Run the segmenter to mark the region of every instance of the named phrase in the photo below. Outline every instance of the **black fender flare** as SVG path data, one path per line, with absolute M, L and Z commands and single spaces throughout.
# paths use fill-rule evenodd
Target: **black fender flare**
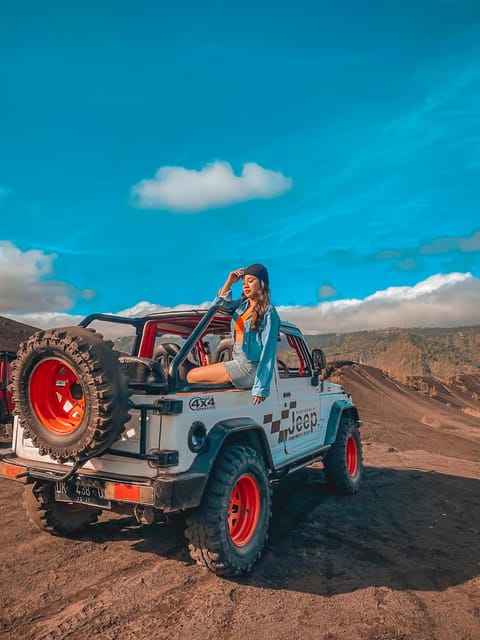
M 336 439 L 339 426 L 342 418 L 346 416 L 350 417 L 357 423 L 357 427 L 361 425 L 357 408 L 350 402 L 343 400 L 336 400 L 331 408 L 327 426 L 325 440 L 325 445 L 332 445 Z
M 208 444 L 204 451 L 200 452 L 189 469 L 187 473 L 197 473 L 209 475 L 222 448 L 232 435 L 249 432 L 255 432 L 255 437 L 258 437 L 261 448 L 260 452 L 266 461 L 267 466 L 269 470 L 273 469 L 273 462 L 270 450 L 264 429 L 252 419 L 247 416 L 220 421 L 214 425 L 208 433 Z

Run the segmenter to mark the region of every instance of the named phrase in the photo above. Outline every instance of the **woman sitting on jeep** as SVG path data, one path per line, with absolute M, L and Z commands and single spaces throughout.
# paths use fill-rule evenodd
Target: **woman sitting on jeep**
M 220 302 L 225 308 L 234 312 L 231 324 L 233 343 L 233 360 L 226 362 L 222 362 L 191 369 L 187 375 L 187 383 L 224 383 L 231 382 L 238 389 L 252 388 L 253 404 L 260 404 L 269 394 L 271 381 L 276 361 L 276 350 L 280 319 L 276 310 L 270 301 L 269 278 L 267 268 L 260 264 L 253 264 L 245 269 L 239 269 L 231 272 L 219 293 L 216 302 Z M 232 301 L 231 285 L 236 283 L 242 278 L 243 293 L 240 298 Z

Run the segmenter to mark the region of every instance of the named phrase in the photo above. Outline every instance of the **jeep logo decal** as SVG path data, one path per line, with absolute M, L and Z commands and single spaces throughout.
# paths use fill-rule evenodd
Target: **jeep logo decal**
M 189 404 L 189 408 L 194 411 L 199 410 L 215 409 L 215 399 L 213 395 L 205 395 L 201 396 L 196 396 L 190 399 Z
M 313 409 L 307 409 L 305 410 L 292 411 L 291 418 L 291 424 L 288 430 L 291 435 L 296 431 L 301 433 L 303 430 L 314 431 L 317 424 L 317 412 Z

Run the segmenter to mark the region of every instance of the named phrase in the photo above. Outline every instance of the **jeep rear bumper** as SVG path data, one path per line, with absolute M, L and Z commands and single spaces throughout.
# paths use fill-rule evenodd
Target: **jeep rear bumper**
M 169 512 L 196 507 L 200 504 L 204 489 L 208 479 L 208 475 L 199 473 L 187 473 L 149 478 L 110 474 L 103 472 L 97 472 L 87 469 L 81 469 L 69 480 L 90 486 L 95 486 L 100 489 L 108 500 L 119 503 L 148 505 L 163 512 Z M 27 484 L 36 480 L 41 480 L 55 483 L 62 482 L 72 468 L 65 465 L 58 465 L 36 462 L 17 457 L 10 451 L 0 454 L 0 476 Z

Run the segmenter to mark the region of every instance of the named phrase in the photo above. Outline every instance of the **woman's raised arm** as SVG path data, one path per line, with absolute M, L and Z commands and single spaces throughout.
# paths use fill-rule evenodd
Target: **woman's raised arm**
M 243 274 L 243 268 L 236 270 L 232 271 L 228 276 L 222 288 L 219 290 L 218 295 L 221 296 L 225 295 L 231 288 L 231 285 L 236 283 L 242 278 Z

